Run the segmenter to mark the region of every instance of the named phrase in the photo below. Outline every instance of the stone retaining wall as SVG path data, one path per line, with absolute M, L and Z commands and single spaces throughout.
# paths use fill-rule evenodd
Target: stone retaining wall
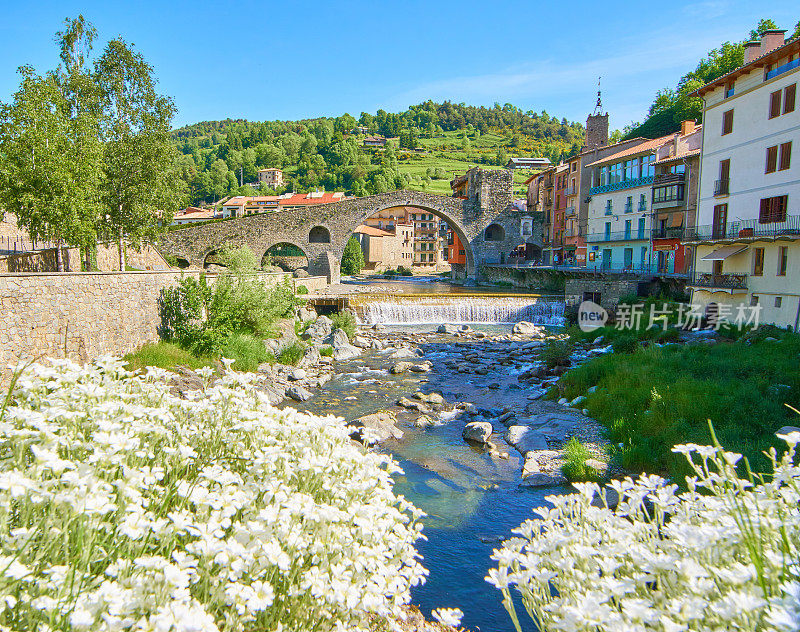
M 158 340 L 157 330 L 160 324 L 157 302 L 162 288 L 174 286 L 183 276 L 199 276 L 199 271 L 169 271 L 67 273 L 0 274 L 0 376 L 5 383 L 11 372 L 7 365 L 39 357 L 64 357 L 85 362 L 104 354 L 121 355 L 134 350 L 145 343 Z M 263 275 L 272 285 L 292 276 L 287 273 Z
M 50 248 L 31 252 L 11 254 L 0 258 L 0 272 L 20 273 L 29 272 L 57 272 L 57 248 Z M 126 250 L 126 260 L 129 267 L 141 270 L 169 270 L 170 266 L 159 252 L 150 245 L 144 244 L 139 251 L 129 246 Z M 117 244 L 98 244 L 96 250 L 96 263 L 98 271 L 119 271 L 119 253 Z M 65 272 L 79 272 L 82 268 L 80 248 L 75 247 L 62 247 L 62 258 Z

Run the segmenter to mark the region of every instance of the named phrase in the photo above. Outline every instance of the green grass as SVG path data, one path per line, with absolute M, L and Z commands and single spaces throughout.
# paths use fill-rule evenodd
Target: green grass
M 591 415 L 606 426 L 613 445 L 621 444 L 614 455 L 623 467 L 634 472 L 646 471 L 668 475 L 681 484 L 688 470 L 684 457 L 670 453 L 673 445 L 688 442 L 708 445 L 711 441 L 707 421 L 712 420 L 718 439 L 725 448 L 746 455 L 755 471 L 767 471 L 769 462 L 762 453 L 771 446 L 781 446 L 773 434 L 782 425 L 797 425 L 797 416 L 784 405 L 800 406 L 799 335 L 783 331 L 781 342 L 767 342 L 754 334 L 739 341 L 679 346 L 636 348 L 633 352 L 604 355 L 570 371 L 559 381 L 557 395 L 570 399 L 586 393 L 591 386 L 598 386 L 583 405 Z
M 324 345 L 319 348 L 320 355 L 326 357 L 332 357 L 334 352 L 333 346 L 329 345 Z
M 247 372 L 255 372 L 260 364 L 266 362 L 275 363 L 275 356 L 267 350 L 263 340 L 248 334 L 238 333 L 230 336 L 220 353 L 221 357 L 229 358 L 234 360 L 232 367 L 235 370 Z
M 188 351 L 170 342 L 161 341 L 156 343 L 149 343 L 144 345 L 136 351 L 124 356 L 128 370 L 137 371 L 149 366 L 170 369 L 177 365 L 182 365 L 194 369 L 212 365 L 212 360 L 205 358 L 199 358 L 193 355 Z
M 296 342 L 291 345 L 283 348 L 278 354 L 277 361 L 282 364 L 295 366 L 302 358 L 305 351 L 305 346 L 298 342 Z
M 356 323 L 355 318 L 351 312 L 338 312 L 330 316 L 334 327 L 341 329 L 347 334 L 349 340 L 352 340 L 356 333 Z
M 544 361 L 548 368 L 553 368 L 559 365 L 566 365 L 573 349 L 571 342 L 566 340 L 549 341 L 543 348 L 540 354 L 539 358 Z
M 564 475 L 569 481 L 599 481 L 601 478 L 596 470 L 586 465 L 586 461 L 593 456 L 586 446 L 582 444 L 579 440 L 573 437 L 564 446 L 564 455 L 565 461 L 561 468 Z

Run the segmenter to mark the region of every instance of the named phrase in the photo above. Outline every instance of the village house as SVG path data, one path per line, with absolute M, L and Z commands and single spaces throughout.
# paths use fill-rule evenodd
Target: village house
M 284 183 L 282 170 L 275 168 L 267 168 L 258 170 L 258 182 L 270 188 L 275 189 L 282 187 Z
M 695 244 L 694 273 L 691 280 L 692 302 L 701 305 L 709 317 L 725 317 L 734 321 L 746 307 L 759 310 L 759 321 L 798 328 L 800 319 L 800 160 L 792 161 L 792 150 L 800 132 L 800 112 L 797 107 L 797 85 L 800 78 L 800 39 L 784 41 L 784 31 L 769 30 L 759 40 L 745 43 L 744 65 L 698 89 L 695 94 L 704 101 L 700 188 L 696 228 L 687 240 Z
M 358 227 L 354 233 L 361 246 L 364 257 L 364 270 L 379 271 L 391 268 L 395 269 L 400 266 L 411 267 L 413 260 L 413 243 L 414 229 L 413 225 L 397 223 L 393 225 L 392 230 L 386 230 L 365 224 Z

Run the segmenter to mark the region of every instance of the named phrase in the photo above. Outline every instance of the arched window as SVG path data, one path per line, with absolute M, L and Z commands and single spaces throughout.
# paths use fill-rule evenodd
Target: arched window
M 312 228 L 309 234 L 309 243 L 330 243 L 330 234 L 327 228 L 321 226 L 317 226 Z
M 485 241 L 505 241 L 505 231 L 501 225 L 494 223 L 488 226 L 485 230 Z

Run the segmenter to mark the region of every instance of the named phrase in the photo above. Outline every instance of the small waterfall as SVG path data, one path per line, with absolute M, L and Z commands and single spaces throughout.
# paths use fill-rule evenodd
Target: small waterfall
M 397 296 L 387 297 L 376 297 L 371 300 L 361 300 L 352 305 L 362 323 L 367 324 L 383 323 L 388 324 L 470 324 L 513 323 L 524 321 L 545 325 L 564 325 L 564 301 L 546 300 L 540 297 L 476 296 L 462 297 L 456 296 L 426 297 L 416 297 L 411 295 L 404 297 Z

